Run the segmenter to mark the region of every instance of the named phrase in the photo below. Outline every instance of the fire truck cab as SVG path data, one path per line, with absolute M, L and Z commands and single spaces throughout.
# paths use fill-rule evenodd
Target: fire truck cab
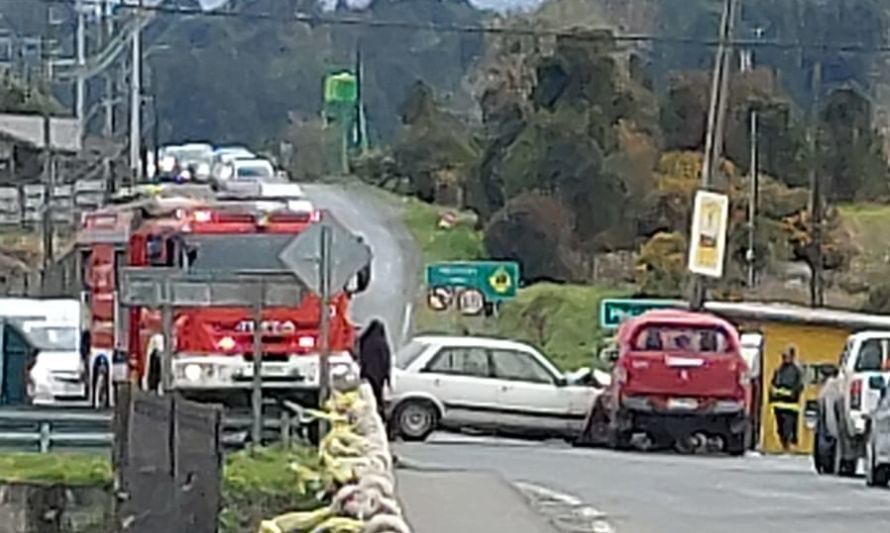
M 111 404 L 111 383 L 115 380 L 129 380 L 147 390 L 157 390 L 161 384 L 161 355 L 165 348 L 160 310 L 140 307 L 123 307 L 119 300 L 122 267 L 161 268 L 224 276 L 244 271 L 267 271 L 281 268 L 276 255 L 291 240 L 317 220 L 317 211 L 296 209 L 292 203 L 264 200 L 211 201 L 166 197 L 102 210 L 85 216 L 78 239 L 81 252 L 86 303 L 89 310 L 88 359 L 90 397 L 94 406 L 101 407 Z M 172 387 L 187 397 L 237 404 L 248 402 L 253 371 L 252 361 L 254 320 L 252 309 L 221 307 L 174 308 L 173 312 Z M 269 394 L 311 404 L 317 402 L 320 300 L 304 287 L 299 307 L 265 307 L 262 314 L 263 388 Z M 329 342 L 332 365 L 353 365 L 349 351 L 355 342 L 355 328 L 348 316 L 350 296 L 367 288 L 370 265 L 352 282 L 331 298 Z

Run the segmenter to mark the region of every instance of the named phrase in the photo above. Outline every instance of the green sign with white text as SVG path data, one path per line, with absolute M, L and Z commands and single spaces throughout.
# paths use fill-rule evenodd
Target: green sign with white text
M 520 275 L 518 263 L 512 262 L 486 261 L 459 261 L 457 262 L 441 262 L 428 265 L 426 269 L 426 285 L 430 288 L 454 288 L 475 289 L 481 292 L 487 302 L 496 302 L 514 298 L 518 290 Z
M 672 300 L 638 299 L 605 299 L 600 302 L 600 313 L 599 315 L 600 327 L 604 329 L 616 329 L 624 320 L 639 316 L 650 310 L 662 309 L 681 308 L 685 305 L 683 302 Z

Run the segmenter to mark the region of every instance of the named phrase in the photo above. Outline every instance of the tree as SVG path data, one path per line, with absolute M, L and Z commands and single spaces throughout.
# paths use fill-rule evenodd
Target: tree
M 572 243 L 571 229 L 573 225 L 569 211 L 555 198 L 537 193 L 525 193 L 513 199 L 491 219 L 484 232 L 484 247 L 489 257 L 499 260 L 511 260 L 519 262 L 524 280 L 528 283 L 540 281 L 568 281 L 576 279 L 573 261 L 569 253 Z

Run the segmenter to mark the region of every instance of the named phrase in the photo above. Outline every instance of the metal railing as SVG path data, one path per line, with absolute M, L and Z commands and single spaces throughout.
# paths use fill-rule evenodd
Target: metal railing
M 54 451 L 110 451 L 113 440 L 113 412 L 109 410 L 98 411 L 87 408 L 34 407 L 0 408 L 0 449 L 16 451 L 38 451 L 45 454 Z M 307 438 L 305 431 L 308 421 L 299 406 L 291 405 L 274 415 L 263 416 L 263 443 L 282 442 L 286 444 Z M 250 416 L 234 412 L 225 414 L 223 418 L 223 446 L 230 451 L 236 451 L 249 443 L 252 423 Z

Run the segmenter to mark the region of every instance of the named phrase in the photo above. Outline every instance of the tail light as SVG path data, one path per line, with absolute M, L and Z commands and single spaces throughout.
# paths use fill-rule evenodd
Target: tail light
M 311 212 L 310 220 L 313 222 L 319 222 L 321 219 L 321 211 L 319 210 L 315 210 Z
M 857 379 L 851 382 L 850 387 L 850 408 L 855 410 L 861 408 L 862 404 L 862 381 Z

